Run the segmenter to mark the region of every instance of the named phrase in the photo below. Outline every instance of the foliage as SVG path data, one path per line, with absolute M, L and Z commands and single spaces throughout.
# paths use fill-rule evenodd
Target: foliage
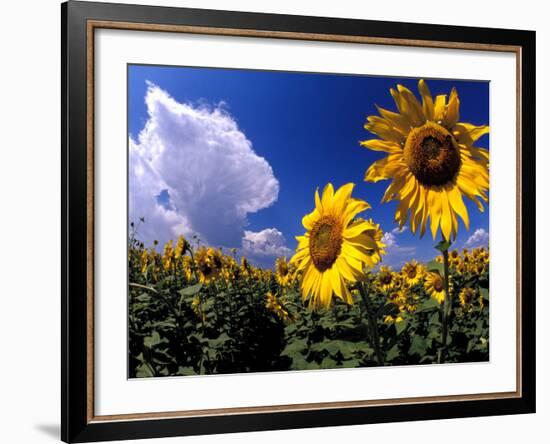
M 336 299 L 328 309 L 312 310 L 303 302 L 299 286 L 299 276 L 290 264 L 285 265 L 280 258 L 276 271 L 253 267 L 245 258 L 238 262 L 235 253 L 225 254 L 219 250 L 194 248 L 181 236 L 174 248 L 171 241 L 160 254 L 153 248 L 147 249 L 136 239 L 134 230 L 129 246 L 129 377 L 143 377 L 361 367 L 379 365 L 369 331 L 368 317 L 358 289 L 351 290 L 353 304 L 348 304 Z M 418 268 L 423 276 L 411 285 L 402 271 L 389 271 L 394 279 L 392 285 L 380 285 L 379 272 L 367 273 L 363 287 L 373 309 L 384 365 L 428 364 L 437 362 L 437 352 L 445 345 L 446 362 L 488 361 L 489 346 L 488 252 L 483 249 L 450 253 L 451 303 L 447 344 L 441 344 L 442 305 L 426 290 L 424 276 L 429 272 L 442 274 L 441 257 Z M 468 298 L 458 296 L 463 288 L 471 289 Z

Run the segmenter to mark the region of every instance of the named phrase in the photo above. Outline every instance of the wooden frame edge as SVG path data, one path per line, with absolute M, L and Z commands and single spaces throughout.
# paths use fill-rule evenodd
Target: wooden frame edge
M 88 254 L 87 311 L 88 318 L 87 327 L 88 336 L 87 347 L 87 423 L 111 422 L 129 420 L 151 420 L 169 418 L 181 418 L 236 415 L 246 413 L 251 414 L 367 407 L 424 403 L 433 403 L 522 398 L 522 370 L 521 323 L 522 319 L 521 304 L 522 300 L 521 277 L 521 224 L 522 134 L 521 116 L 522 82 L 521 74 L 522 62 L 522 47 L 518 45 L 510 45 L 387 38 L 360 36 L 307 33 L 179 25 L 170 25 L 101 20 L 87 20 L 87 127 L 87 206 L 88 210 L 87 231 Z M 516 391 L 480 394 L 402 398 L 383 400 L 371 400 L 244 407 L 176 411 L 170 412 L 152 412 L 95 416 L 94 411 L 94 283 L 93 275 L 94 217 L 94 76 L 94 29 L 114 29 L 155 32 L 166 32 L 245 37 L 249 37 L 383 45 L 488 51 L 514 53 L 516 57 L 516 166 L 517 193 L 516 197 L 517 211 L 516 240 L 517 248 L 516 261 L 517 273 L 516 350 Z

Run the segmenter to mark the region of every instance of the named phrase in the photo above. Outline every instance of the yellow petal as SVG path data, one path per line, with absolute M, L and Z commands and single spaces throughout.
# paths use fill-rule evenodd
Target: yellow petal
M 360 221 L 362 222 L 355 223 L 350 226 L 348 226 L 344 229 L 344 233 L 343 234 L 344 238 L 351 238 L 355 237 L 359 235 L 365 231 L 373 228 L 371 224 L 369 222 L 365 221 Z
M 454 127 L 458 121 L 459 117 L 459 100 L 457 92 L 455 88 L 453 87 L 450 94 L 449 101 L 444 119 L 443 120 L 443 126 L 450 129 L 454 128 Z
M 312 293 L 312 290 L 319 273 L 313 265 L 304 272 L 304 276 L 302 282 L 302 296 L 305 298 Z
M 402 85 L 397 85 L 398 92 L 400 93 L 402 99 L 402 103 L 404 103 L 406 108 L 403 113 L 404 114 L 408 115 L 414 127 L 415 126 L 421 126 L 426 120 L 422 108 L 420 104 L 412 92 L 407 88 Z
M 442 209 L 441 214 L 441 230 L 443 235 L 446 240 L 451 240 L 452 223 L 452 219 L 451 212 L 447 195 L 446 191 L 440 192 L 441 206 Z
M 392 181 L 386 190 L 383 197 L 382 202 L 387 202 L 397 197 L 397 196 L 404 185 L 407 179 L 407 175 L 403 174 L 399 174 L 401 175 L 394 176 Z
M 327 272 L 330 276 L 330 278 L 331 284 L 335 294 L 339 297 L 343 299 L 343 285 L 340 274 L 339 274 L 338 270 L 334 265 L 331 269 L 327 270 Z
M 329 307 L 332 299 L 332 287 L 329 272 L 324 272 L 326 273 L 322 273 L 322 280 L 320 286 L 320 302 L 323 307 Z
M 468 212 L 466 207 L 463 201 L 462 196 L 457 186 L 453 186 L 451 190 L 447 192 L 449 199 L 449 201 L 453 209 L 462 219 L 465 225 L 466 229 L 470 229 L 470 224 Z
M 325 187 L 323 191 L 321 200 L 322 204 L 323 210 L 324 213 L 331 211 L 333 202 L 334 193 L 334 189 L 332 183 L 328 183 Z
M 489 133 L 490 127 L 486 125 L 479 126 L 473 125 L 469 123 L 462 122 L 456 124 L 452 131 L 459 144 L 464 144 L 470 146 L 482 136 Z
M 366 210 L 370 208 L 370 205 L 365 201 L 358 199 L 350 199 L 342 215 L 341 215 L 343 226 L 346 227 L 349 223 L 357 214 Z
M 319 194 L 319 189 L 317 188 L 315 192 L 315 202 L 316 210 L 320 213 L 324 212 L 323 211 L 323 209 L 321 201 Z
M 314 223 L 318 220 L 320 216 L 319 212 L 316 207 L 314 211 L 304 216 L 302 220 L 302 224 L 307 230 L 311 230 L 313 227 Z
M 354 188 L 356 184 L 352 183 L 347 183 L 339 188 L 336 192 L 334 196 L 333 211 L 334 209 L 335 214 L 341 214 L 344 210 L 350 198 Z
M 365 262 L 367 258 L 367 256 L 365 253 L 361 253 L 360 249 L 355 248 L 348 242 L 343 242 L 341 248 L 341 250 L 342 254 L 346 256 L 346 258 L 352 258 L 356 260 L 361 262 Z
M 434 104 L 432 96 L 427 84 L 422 78 L 418 83 L 418 88 L 423 100 L 423 108 L 424 114 L 428 120 L 434 120 Z
M 385 109 L 377 106 L 378 111 L 383 118 L 399 132 L 406 137 L 411 128 L 411 122 L 408 116 L 399 113 L 395 113 Z
M 393 177 L 397 174 L 406 170 L 406 166 L 403 161 L 402 154 L 390 154 L 390 155 L 373 163 L 366 172 L 364 180 L 368 182 L 375 182 Z
M 392 88 L 390 88 L 390 95 L 391 93 L 393 99 L 400 114 L 404 115 L 404 110 L 406 109 L 406 105 L 399 92 Z M 410 120 L 409 116 L 405 116 L 409 119 Z
M 400 144 L 405 141 L 405 136 L 399 131 L 391 125 L 384 119 L 380 117 L 376 116 L 369 116 L 368 119 L 369 122 L 364 125 L 364 128 L 383 139 Z
M 433 238 L 435 239 L 438 230 L 441 217 L 441 207 L 442 203 L 439 194 L 440 193 L 433 190 L 429 190 L 428 195 L 428 205 L 430 216 L 430 225 L 432 233 Z
M 374 151 L 379 151 L 397 154 L 402 153 L 403 151 L 402 147 L 397 143 L 389 141 L 377 139 L 370 139 L 372 140 L 361 141 L 360 145 L 368 148 Z
M 434 120 L 437 122 L 441 122 L 443 119 L 445 115 L 446 101 L 446 95 L 438 95 L 435 102 L 434 107 Z
M 348 264 L 345 259 L 342 255 L 340 255 L 333 266 L 337 267 L 341 275 L 347 280 L 352 283 L 356 282 L 357 278 L 357 274 Z

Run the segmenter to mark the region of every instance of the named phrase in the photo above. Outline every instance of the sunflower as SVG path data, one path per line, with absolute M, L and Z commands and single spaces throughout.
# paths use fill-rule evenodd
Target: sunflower
M 375 282 L 378 289 L 382 291 L 388 291 L 393 289 L 399 286 L 398 275 L 392 271 L 391 267 L 385 266 L 381 266 L 379 271 Z
M 472 309 L 475 297 L 476 297 L 476 293 L 473 289 L 468 287 L 464 287 L 461 291 L 459 295 L 460 304 L 465 311 L 469 311 Z
M 393 304 L 399 309 L 399 313 L 390 315 L 386 315 L 384 319 L 384 323 L 399 323 L 404 319 L 403 315 L 407 313 L 411 313 L 417 310 L 418 297 L 415 293 L 408 292 L 404 289 L 399 289 L 392 292 L 388 295 L 388 301 Z
M 187 256 L 183 256 L 182 259 L 182 265 L 181 265 L 186 281 L 190 281 L 193 275 L 193 272 L 194 268 L 193 263 L 191 257 Z
M 269 292 L 266 295 L 266 303 L 265 305 L 267 309 L 273 313 L 280 319 L 285 322 L 291 320 L 288 312 L 273 293 Z
M 425 288 L 428 293 L 441 304 L 445 299 L 445 286 L 443 277 L 439 273 L 435 272 L 429 272 L 426 277 L 424 285 Z
M 208 283 L 219 276 L 223 265 L 223 260 L 222 255 L 219 250 L 212 248 L 200 247 L 197 251 L 195 256 L 199 273 L 199 281 L 202 283 Z
M 276 279 L 280 286 L 284 287 L 290 284 L 293 278 L 293 274 L 291 268 L 291 263 L 287 262 L 286 258 L 277 258 L 275 265 L 275 275 Z
M 405 319 L 399 314 L 395 314 L 397 315 L 386 315 L 383 320 L 384 323 L 387 324 L 398 323 L 403 321 Z
M 232 256 L 224 255 L 222 258 L 222 268 L 221 273 L 226 281 L 231 281 L 235 280 L 238 274 L 239 268 L 236 261 Z
M 170 240 L 165 244 L 163 252 L 162 261 L 163 266 L 166 271 L 170 270 L 172 268 L 174 257 L 174 253 L 173 242 L 174 241 Z
M 243 256 L 241 259 L 241 271 L 244 277 L 249 277 L 251 276 L 253 272 L 253 268 L 248 260 Z
M 141 254 L 140 257 L 141 273 L 144 274 L 146 273 L 148 265 L 149 260 L 149 256 L 147 251 L 148 250 L 144 249 Z
M 422 264 L 419 264 L 416 260 L 412 260 L 404 265 L 401 271 L 404 279 L 406 283 L 412 286 L 419 282 L 422 278 L 424 276 L 425 270 Z
M 387 156 L 373 163 L 366 172 L 364 181 L 373 182 L 392 178 L 381 202 L 400 201 L 395 214 L 395 219 L 402 228 L 409 218 L 412 232 L 424 235 L 428 219 L 434 240 L 439 229 L 446 240 L 456 239 L 459 215 L 468 230 L 470 224 L 468 212 L 463 200 L 464 195 L 476 203 L 480 211 L 484 211 L 483 202 L 488 203 L 489 173 L 489 150 L 473 146 L 477 139 L 489 132 L 489 126 L 477 126 L 459 121 L 459 97 L 454 87 L 447 102 L 446 95 L 438 95 L 434 100 L 424 80 L 420 80 L 418 87 L 422 100 L 421 104 L 410 90 L 401 85 L 389 90 L 397 106 L 398 113 L 378 107 L 380 116 L 370 116 L 364 128 L 381 138 L 359 142 L 370 150 L 386 152 Z
M 178 238 L 174 254 L 175 259 L 178 259 L 184 255 L 189 248 L 189 244 L 183 235 L 180 235 Z
M 381 241 L 382 234 L 379 226 L 370 221 L 359 219 L 354 219 L 357 214 L 371 208 L 367 202 L 350 197 L 355 184 L 351 183 L 344 185 L 335 192 L 330 182 L 324 189 L 321 197 L 318 190 L 315 193 L 315 209 L 301 220 L 307 232 L 303 235 L 296 238 L 298 242 L 297 250 L 291 261 L 297 268 L 298 272 L 302 271 L 301 286 L 303 300 L 308 300 L 312 308 L 329 307 L 332 301 L 333 294 L 350 304 L 354 303 L 351 294 L 346 284 L 356 282 L 364 278 L 364 268 L 373 266 L 380 260 L 384 245 Z

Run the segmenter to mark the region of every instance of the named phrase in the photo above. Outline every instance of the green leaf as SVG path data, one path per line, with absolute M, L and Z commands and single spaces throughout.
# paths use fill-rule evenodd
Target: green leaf
M 407 327 L 408 326 L 408 322 L 405 320 L 403 320 L 400 322 L 395 323 L 395 328 L 398 335 L 402 333 Z
M 184 367 L 180 366 L 176 374 L 182 376 L 186 376 L 195 375 L 197 374 L 193 368 L 191 367 Z
M 336 366 L 338 367 L 351 368 L 356 368 L 360 366 L 361 362 L 361 360 L 357 359 L 353 358 L 355 359 L 344 360 L 340 366 Z
M 341 353 L 344 358 L 348 358 L 352 356 L 354 352 L 353 343 L 345 341 L 339 340 L 334 340 L 330 341 L 326 341 L 320 344 L 331 356 L 335 356 L 338 352 Z
M 138 378 L 149 377 L 153 377 L 154 375 L 149 366 L 144 363 L 142 363 L 137 367 L 136 371 L 136 375 Z
M 148 293 L 145 292 L 135 298 L 136 300 L 137 301 L 145 303 L 149 302 L 151 299 L 151 295 Z
M 296 370 L 303 370 L 307 368 L 309 364 L 305 359 L 302 354 L 298 353 L 297 353 L 293 355 L 289 355 L 289 357 L 293 359 L 292 360 L 291 369 Z
M 436 312 L 432 314 L 429 320 L 429 324 L 440 324 L 440 322 L 439 313 Z
M 202 287 L 202 283 L 198 283 L 193 285 L 192 285 L 185 288 L 179 291 L 180 295 L 183 296 L 192 296 L 196 294 L 200 291 Z
M 377 310 L 376 315 L 377 318 L 383 317 L 390 314 L 394 315 L 398 313 L 399 311 L 397 307 L 394 303 L 388 303 L 384 305 L 383 305 Z
M 435 261 L 437 260 L 432 260 L 426 264 L 427 270 L 433 272 L 437 272 L 441 275 L 445 274 L 444 273 L 444 267 L 442 263 Z
M 210 339 L 209 338 L 208 343 L 210 347 L 216 348 L 224 344 L 232 339 L 226 334 L 228 333 L 222 333 L 221 335 L 214 339 Z
M 441 252 L 448 251 L 449 248 L 451 244 L 449 241 L 447 241 L 445 240 L 440 242 L 434 247 Z
M 419 336 L 414 336 L 411 345 L 409 349 L 409 354 L 414 355 L 412 354 L 416 354 L 421 356 L 425 355 L 428 345 L 426 339 L 423 338 Z
M 479 287 L 479 291 L 481 295 L 481 296 L 485 301 L 489 301 L 489 290 L 485 288 Z
M 337 364 L 335 360 L 328 356 L 321 361 L 320 368 L 325 369 L 333 369 L 337 367 Z
M 149 348 L 153 348 L 158 345 L 165 342 L 169 342 L 165 339 L 161 338 L 158 332 L 154 331 L 151 336 L 148 336 L 144 338 L 143 342 L 145 347 Z
M 417 312 L 422 312 L 435 310 L 440 308 L 440 305 L 438 301 L 430 297 L 430 298 L 426 300 L 418 307 Z
M 398 344 L 395 344 L 386 354 L 386 361 L 391 361 L 398 357 L 400 354 Z
M 301 352 L 306 349 L 307 349 L 307 340 L 305 339 L 299 339 L 287 344 L 287 345 L 281 353 L 281 355 L 292 357 L 296 352 Z

